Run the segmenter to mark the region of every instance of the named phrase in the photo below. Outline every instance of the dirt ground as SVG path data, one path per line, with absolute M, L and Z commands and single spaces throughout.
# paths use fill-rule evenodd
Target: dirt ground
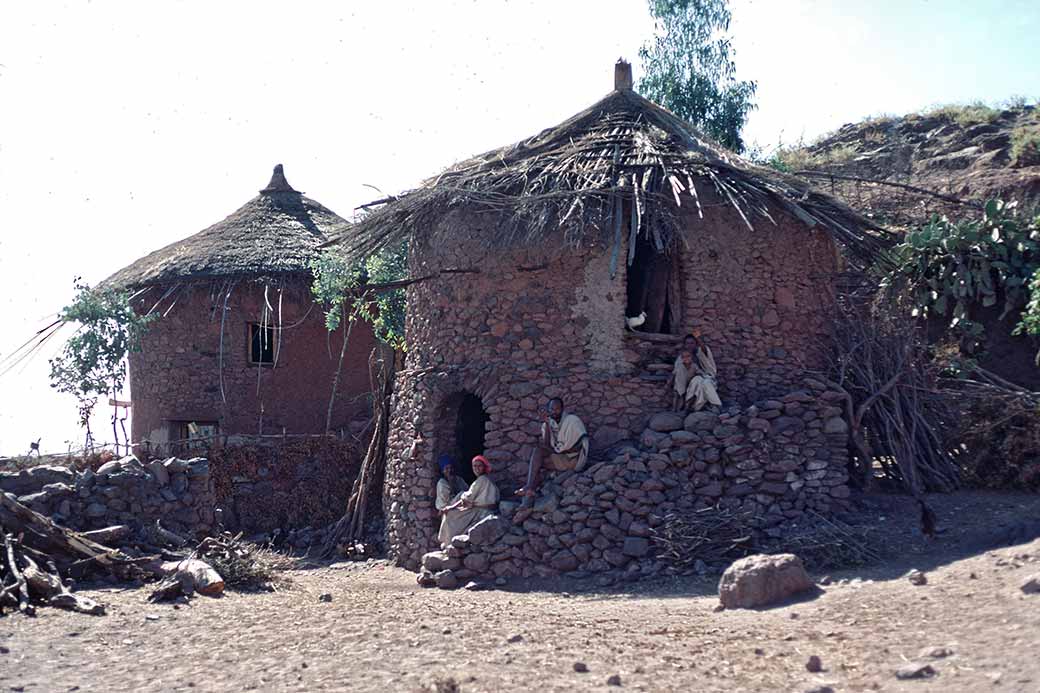
M 1040 539 L 1008 548 L 980 550 L 1033 532 L 1040 515 L 1040 496 L 962 492 L 931 499 L 947 532 L 928 543 L 914 532 L 914 515 L 905 498 L 878 496 L 867 499 L 867 511 L 891 532 L 891 560 L 880 566 L 832 573 L 820 595 L 764 611 L 715 611 L 715 579 L 673 578 L 604 589 L 579 581 L 528 582 L 490 591 L 443 591 L 418 587 L 412 574 L 378 561 L 334 564 L 290 572 L 291 583 L 274 593 L 229 593 L 220 599 L 196 598 L 187 605 L 148 605 L 146 589 L 96 588 L 84 592 L 108 605 L 107 616 L 91 617 L 43 608 L 35 620 L 14 614 L 0 619 L 0 690 L 25 691 L 125 690 L 386 690 L 419 691 L 584 690 L 823 691 L 826 685 L 837 691 L 1040 691 L 1040 595 L 1024 595 L 1018 588 L 1028 575 L 1040 573 Z M 897 667 L 924 660 L 937 672 L 928 679 L 898 680 Z M 904 576 L 911 567 L 926 571 L 927 585 L 914 586 Z M 823 671 L 810 674 L 805 665 L 811 654 L 820 657 Z M 951 651 L 944 658 L 921 655 L 934 647 Z M 613 675 L 620 676 L 621 690 L 607 683 Z

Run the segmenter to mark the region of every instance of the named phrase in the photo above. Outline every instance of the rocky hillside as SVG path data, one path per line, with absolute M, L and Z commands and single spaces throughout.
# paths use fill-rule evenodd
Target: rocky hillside
M 792 172 L 804 172 L 823 189 L 837 195 L 854 207 L 873 214 L 883 222 L 897 226 L 921 221 L 933 212 L 950 213 L 959 206 L 946 199 L 930 196 L 905 188 L 874 184 L 866 181 L 884 181 L 922 189 L 953 198 L 977 202 L 993 197 L 1040 201 L 1040 109 L 1033 105 L 1000 110 L 980 105 L 943 107 L 901 117 L 878 117 L 845 126 L 810 145 L 780 151 L 771 163 Z

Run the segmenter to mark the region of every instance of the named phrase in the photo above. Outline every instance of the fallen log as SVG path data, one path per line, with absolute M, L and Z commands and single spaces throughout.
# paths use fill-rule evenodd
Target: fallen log
M 113 545 L 117 545 L 129 538 L 132 534 L 132 528 L 127 525 L 114 525 L 102 529 L 87 531 L 81 533 L 83 537 L 100 544 Z
M 46 605 L 91 614 L 104 614 L 104 606 L 90 599 L 73 594 L 66 588 L 64 578 L 98 572 L 104 572 L 123 579 L 144 573 L 140 566 L 149 562 L 149 558 L 132 558 L 117 550 L 92 540 L 89 536 L 58 525 L 48 518 L 19 503 L 13 495 L 0 492 L 0 614 L 6 605 L 28 615 L 34 613 L 34 605 Z
M 224 590 L 224 581 L 220 574 L 207 563 L 196 558 L 188 558 L 181 561 L 164 563 L 162 567 L 166 575 L 149 597 L 150 602 L 171 600 L 181 596 L 189 597 L 195 592 L 208 596 L 219 596 Z

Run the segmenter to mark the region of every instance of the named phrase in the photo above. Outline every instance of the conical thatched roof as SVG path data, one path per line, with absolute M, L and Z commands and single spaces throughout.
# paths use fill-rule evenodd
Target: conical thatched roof
M 288 185 L 280 163 L 275 168 L 270 182 L 259 194 L 228 217 L 198 233 L 151 253 L 116 273 L 105 281 L 105 285 L 129 288 L 188 281 L 238 278 L 251 276 L 269 277 L 309 272 L 309 262 L 316 254 L 319 245 L 348 228 L 348 222 L 320 204 L 306 197 Z
M 813 190 L 801 179 L 751 163 L 706 137 L 678 117 L 632 91 L 629 65 L 621 60 L 616 67 L 615 90 L 594 105 L 563 122 L 521 142 L 460 162 L 408 193 L 371 205 L 373 212 L 351 229 L 350 238 L 336 238 L 350 256 L 362 256 L 387 244 L 427 233 L 446 212 L 464 206 L 478 211 L 499 212 L 496 225 L 481 239 L 489 248 L 539 242 L 559 231 L 565 244 L 577 245 L 591 232 L 617 247 L 623 234 L 646 233 L 662 250 L 678 237 L 681 229 L 676 203 L 699 211 L 702 194 L 711 191 L 737 211 L 744 224 L 764 232 L 774 223 L 772 214 L 781 208 L 810 225 L 824 226 L 858 264 L 868 264 L 889 241 L 888 233 L 837 200 Z M 623 201 L 634 202 L 632 215 L 620 213 Z

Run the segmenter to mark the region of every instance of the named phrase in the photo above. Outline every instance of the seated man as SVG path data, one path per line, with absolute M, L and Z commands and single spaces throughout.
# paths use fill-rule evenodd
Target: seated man
M 467 490 L 467 486 L 464 480 L 455 473 L 454 458 L 447 454 L 442 454 L 438 459 L 438 464 L 442 477 L 437 481 L 436 489 L 435 508 L 443 514 L 445 509 L 458 499 L 459 495 Z
M 667 386 L 674 391 L 673 400 L 673 408 L 677 411 L 698 411 L 704 408 L 706 404 L 714 408 L 722 406 L 717 391 L 717 368 L 711 349 L 699 338 L 698 333 L 686 335 L 683 341 L 683 349 L 677 357 Z
M 472 459 L 472 470 L 477 477 L 473 484 L 454 501 L 442 510 L 442 518 L 438 539 L 442 548 L 447 548 L 454 536 L 466 533 L 468 529 L 481 520 L 493 514 L 499 502 L 499 491 L 488 475 L 491 470 L 490 464 L 484 456 L 478 455 Z
M 542 465 L 556 471 L 572 470 L 579 471 L 586 465 L 589 447 L 589 439 L 585 426 L 579 417 L 572 413 L 563 413 L 563 399 L 555 397 L 548 402 L 546 415 L 541 427 L 539 441 L 530 458 L 527 484 L 516 492 L 523 497 L 523 507 L 529 506 L 539 484 Z

